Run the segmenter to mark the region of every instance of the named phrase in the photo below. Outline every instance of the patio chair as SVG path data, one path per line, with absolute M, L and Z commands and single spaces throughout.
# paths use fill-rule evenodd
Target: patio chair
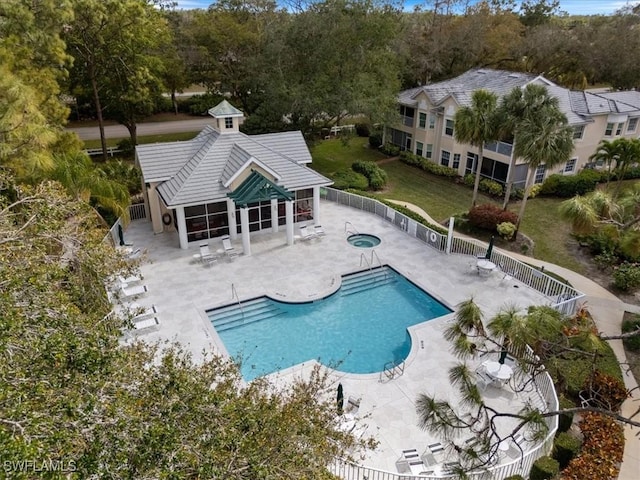
M 133 285 L 135 286 L 121 285 L 121 293 L 123 298 L 130 298 L 136 296 L 142 295 L 148 291 L 147 286 L 145 285 Z
M 314 234 L 317 236 L 323 236 L 326 234 L 323 227 L 320 225 L 315 225 L 314 228 Z
M 308 230 L 308 228 L 306 225 L 300 227 L 300 238 L 303 240 L 309 240 L 313 238 L 316 238 L 316 234 Z
M 227 257 L 232 258 L 236 257 L 239 254 L 231 244 L 229 235 L 226 235 L 222 237 L 223 249 Z
M 345 413 L 347 413 L 351 415 L 356 415 L 360 407 L 360 399 L 357 399 L 351 396 L 349 396 L 347 400 L 347 405 L 345 409 Z
M 155 305 L 147 306 L 143 306 L 135 302 L 131 302 L 127 307 L 128 313 L 133 316 L 132 321 L 134 323 L 145 318 L 156 314 L 157 312 Z
M 217 259 L 214 254 L 210 251 L 209 246 L 207 243 L 202 243 L 204 244 L 200 244 L 200 261 L 205 264 L 208 265 L 213 262 Z
M 122 277 L 124 276 L 118 274 L 117 279 L 120 285 L 124 285 L 135 284 L 140 283 L 143 279 L 144 278 L 140 275 L 131 275 L 127 277 Z
M 153 316 L 154 317 L 149 317 L 138 321 L 134 321 L 133 324 L 135 330 L 141 330 L 156 326 L 160 323 L 157 317 Z

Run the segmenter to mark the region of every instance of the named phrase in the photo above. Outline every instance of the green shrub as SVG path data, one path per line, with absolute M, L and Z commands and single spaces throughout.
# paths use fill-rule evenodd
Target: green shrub
M 542 184 L 534 184 L 530 189 L 529 193 L 528 198 L 534 198 L 537 196 L 538 196 L 542 189 Z
M 479 190 L 487 193 L 490 195 L 499 197 L 503 195 L 503 188 L 501 184 L 495 181 L 488 179 L 480 179 Z
M 400 147 L 399 147 L 388 142 L 381 147 L 381 151 L 385 154 L 389 156 L 398 156 L 400 153 Z
M 503 480 L 526 480 L 520 475 L 514 475 L 512 476 L 507 477 Z
M 359 137 L 369 137 L 370 135 L 370 129 L 369 124 L 365 123 L 358 123 L 356 124 L 355 125 L 356 135 Z
M 555 437 L 553 452 L 553 458 L 557 460 L 560 469 L 564 469 L 580 450 L 581 444 L 581 440 L 566 432 L 561 432 Z
M 577 195 L 583 195 L 596 189 L 596 184 L 604 179 L 601 173 L 592 169 L 585 169 L 574 175 L 569 175 L 555 174 L 551 175 L 546 179 L 541 188 L 540 194 L 568 198 Z
M 374 162 L 368 161 L 357 161 L 352 164 L 352 169 L 356 172 L 360 173 L 368 179 L 369 188 L 376 190 L 383 188 L 387 180 L 387 175 L 385 171 L 379 167 Z
M 613 283 L 616 288 L 623 291 L 627 291 L 632 290 L 640 286 L 640 264 L 625 262 L 615 268 L 613 274 Z
M 333 187 L 342 190 L 347 189 L 366 190 L 369 186 L 369 181 L 365 176 L 350 169 L 351 170 L 343 170 L 335 173 L 333 177 L 334 181 Z
M 380 132 L 373 132 L 369 137 L 369 143 L 370 147 L 374 149 L 378 149 L 382 144 L 382 133 Z
M 464 185 L 468 187 L 473 187 L 474 185 L 475 180 L 475 176 L 476 175 L 469 173 L 465 175 L 463 181 Z
M 640 327 L 640 315 L 635 315 L 635 317 L 631 319 L 627 319 L 623 321 L 622 326 L 622 333 L 627 333 L 635 331 Z M 640 335 L 635 336 L 623 339 L 624 346 L 629 350 L 636 352 L 640 351 Z
M 194 95 L 189 98 L 187 104 L 189 113 L 193 115 L 206 115 L 208 110 L 219 103 L 223 98 L 222 96 L 209 93 L 198 95 Z
M 121 155 L 126 158 L 131 158 L 134 156 L 135 148 L 130 138 L 124 138 L 118 142 L 117 147 L 121 152 Z
M 496 229 L 500 236 L 508 240 L 512 239 L 516 232 L 516 227 L 514 223 L 508 222 L 503 222 L 497 225 Z
M 440 176 L 448 177 L 450 178 L 459 176 L 457 170 L 452 168 L 437 164 L 429 160 L 406 151 L 400 153 L 400 160 L 404 163 L 417 167 L 429 173 Z
M 536 460 L 533 465 L 529 474 L 529 480 L 544 480 L 553 478 L 559 471 L 559 465 L 558 461 L 548 456 L 543 456 Z
M 509 222 L 515 224 L 517 221 L 517 216 L 515 213 L 505 210 L 494 204 L 482 204 L 474 207 L 470 210 L 468 215 L 470 223 L 476 227 L 485 229 L 491 231 L 496 231 L 497 225 L 505 222 Z
M 573 423 L 574 413 L 563 413 L 558 416 L 559 423 L 558 424 L 558 432 L 566 432 L 570 428 Z M 559 404 L 561 409 L 569 409 L 573 408 L 577 405 L 565 396 L 560 394 L 559 400 Z

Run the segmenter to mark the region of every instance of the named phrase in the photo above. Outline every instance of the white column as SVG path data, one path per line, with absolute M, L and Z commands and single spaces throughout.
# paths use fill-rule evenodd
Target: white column
M 271 210 L 272 232 L 276 234 L 279 230 L 278 219 L 278 200 L 276 199 L 271 199 Z
M 228 198 L 227 201 L 227 212 L 229 227 L 229 234 L 231 239 L 234 240 L 237 238 L 237 231 L 235 211 L 236 207 L 232 199 Z
M 320 216 L 320 187 L 316 186 L 317 187 L 313 187 L 313 209 L 314 225 L 321 225 Z
M 244 255 L 249 256 L 251 255 L 250 242 L 249 222 L 248 209 L 246 206 L 240 208 L 241 232 L 243 248 Z
M 294 243 L 294 228 L 293 201 L 285 201 L 286 209 L 286 229 L 287 245 L 292 246 Z
M 184 207 L 177 207 L 176 209 L 177 219 L 177 223 L 176 227 L 178 231 L 179 235 L 179 243 L 181 249 L 188 249 L 188 241 L 186 225 L 185 218 Z

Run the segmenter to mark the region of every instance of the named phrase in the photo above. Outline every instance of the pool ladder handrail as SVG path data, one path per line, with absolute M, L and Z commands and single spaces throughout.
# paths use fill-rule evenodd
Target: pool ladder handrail
M 236 289 L 234 284 L 233 282 L 231 286 L 232 290 L 232 300 L 235 298 L 237 302 L 241 312 L 243 319 L 244 317 L 244 313 L 243 308 Z
M 365 252 L 362 252 L 360 258 L 360 266 L 362 266 L 363 262 L 364 261 L 370 271 L 372 271 L 372 266 L 370 262 L 367 259 L 364 253 Z
M 356 235 L 360 233 L 358 231 L 355 227 L 351 222 L 347 221 L 346 220 L 344 229 L 346 234 Z M 346 227 L 350 226 L 351 228 L 349 229 Z
M 385 364 L 382 371 L 380 373 L 380 381 L 382 381 L 382 375 L 384 374 L 388 380 L 393 380 L 397 376 L 402 376 L 404 373 L 405 363 L 403 359 L 402 361 L 398 362 L 394 361 L 390 361 Z

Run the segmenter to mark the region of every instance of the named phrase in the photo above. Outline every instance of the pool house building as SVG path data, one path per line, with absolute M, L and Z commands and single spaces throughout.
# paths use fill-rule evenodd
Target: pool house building
M 212 124 L 207 126 L 192 140 L 136 146 L 136 162 L 142 171 L 144 200 L 147 217 L 151 219 L 154 234 L 177 230 L 180 248 L 187 249 L 192 244 L 227 235 L 232 239 L 241 236 L 244 255 L 250 255 L 250 233 L 255 232 L 276 232 L 285 228 L 287 245 L 294 243 L 294 225 L 302 222 L 320 224 L 320 187 L 332 185 L 332 181 L 309 168 L 312 158 L 301 132 L 295 131 L 250 136 L 238 131 L 244 117 L 243 113 L 225 100 L 207 112 L 213 117 Z

